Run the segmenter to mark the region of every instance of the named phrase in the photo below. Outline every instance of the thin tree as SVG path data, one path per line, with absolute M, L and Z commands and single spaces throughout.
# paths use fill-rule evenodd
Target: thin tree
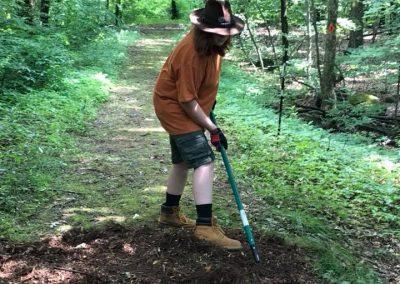
M 286 64 L 289 59 L 288 51 L 289 49 L 289 43 L 288 39 L 289 27 L 287 17 L 287 5 L 286 0 L 281 0 L 281 19 L 282 39 L 282 43 L 284 51 L 282 61 L 281 78 L 280 80 L 281 84 L 281 90 L 279 110 L 278 132 L 278 136 L 280 135 L 281 129 L 281 124 L 283 109 L 283 103 L 285 88 L 286 65 Z
M 372 39 L 372 43 L 375 43 L 377 35 L 378 35 L 378 30 L 381 22 L 381 18 L 379 17 L 378 17 L 373 24 Z
M 172 20 L 180 18 L 179 17 L 179 13 L 177 5 L 175 0 L 172 0 L 171 3 L 171 18 Z
M 33 25 L 34 21 L 34 14 L 35 4 L 35 0 L 22 0 L 24 1 L 20 1 L 21 8 L 19 12 L 19 14 L 24 20 L 26 24 Z
M 338 5 L 338 0 L 328 0 L 327 7 L 327 14 L 328 14 L 326 31 L 325 46 L 324 66 L 321 79 L 321 102 L 320 108 L 325 104 L 328 99 L 332 97 L 333 92 L 335 84 L 335 75 L 334 71 L 336 55 L 336 29 L 337 25 Z
M 247 51 L 247 50 L 243 43 L 242 36 L 243 35 L 239 35 L 238 38 L 239 43 L 240 47 L 244 54 L 248 62 L 255 68 L 256 68 L 256 66 L 252 59 Z
M 396 5 L 395 1 L 391 0 L 390 2 L 389 0 L 389 7 L 386 9 L 388 10 L 387 15 L 387 27 L 389 35 L 393 35 L 394 32 L 396 28 L 395 27 L 396 9 Z
M 281 19 L 282 39 L 282 43 L 284 50 L 284 54 L 282 60 L 282 64 L 285 64 L 289 59 L 288 53 L 289 47 L 289 43 L 288 38 L 289 28 L 287 16 L 287 5 L 286 0 L 281 0 Z
M 399 108 L 400 100 L 400 65 L 399 63 L 398 70 L 398 74 L 397 91 L 396 102 L 395 111 L 395 115 L 394 113 L 395 118 L 397 117 Z
M 49 23 L 49 18 L 50 4 L 50 0 L 41 0 L 40 7 L 40 20 L 42 23 L 42 25 L 47 26 Z
M 105 3 L 105 9 L 104 20 L 104 24 L 107 25 L 108 23 L 108 17 L 110 5 L 110 0 L 106 0 Z
M 267 30 L 268 35 L 268 39 L 270 44 L 272 48 L 274 59 L 274 64 L 277 64 L 278 60 L 278 56 L 277 55 L 275 46 L 272 35 L 271 30 L 268 23 L 268 20 L 261 9 L 260 5 L 259 4 L 257 0 L 256 5 L 260 15 L 264 22 Z
M 316 67 L 318 72 L 319 84 L 319 90 L 321 87 L 321 81 L 322 77 L 321 66 L 321 58 L 319 48 L 319 35 L 317 23 L 317 15 L 314 0 L 310 0 L 311 19 L 314 30 L 315 49 L 316 55 Z M 317 99 L 316 106 L 320 108 L 321 100 L 319 92 L 317 95 Z
M 250 26 L 247 15 L 244 15 L 244 19 L 250 36 L 250 38 L 252 42 L 254 47 L 255 47 L 257 55 L 258 55 L 260 61 L 260 65 L 263 71 L 264 69 L 264 63 L 262 55 L 257 43 L 254 35 L 250 27 Z
M 121 26 L 122 22 L 122 0 L 116 0 L 115 9 L 115 14 L 116 26 L 119 27 Z
M 363 21 L 364 9 L 364 5 L 363 0 L 353 0 L 351 4 L 350 17 L 351 20 L 355 23 L 356 27 L 356 29 L 351 31 L 350 34 L 349 47 L 352 48 L 356 48 L 363 45 L 363 30 L 364 26 Z
M 307 62 L 308 60 L 307 69 L 307 75 L 310 80 L 311 73 L 310 75 L 310 67 L 314 65 L 313 62 L 313 58 L 312 54 L 313 48 L 313 44 L 312 25 L 312 14 L 311 5 L 309 0 L 305 0 L 306 6 L 306 13 L 307 33 Z

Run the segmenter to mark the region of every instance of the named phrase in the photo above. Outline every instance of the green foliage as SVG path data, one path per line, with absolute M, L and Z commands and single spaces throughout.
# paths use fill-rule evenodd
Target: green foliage
M 124 16 L 125 22 L 130 23 L 143 23 L 168 22 L 171 17 L 171 0 L 157 0 L 151 1 L 139 0 L 135 0 L 124 4 Z M 179 13 L 180 17 L 186 24 L 188 21 L 188 15 L 193 9 L 198 8 L 204 6 L 203 1 L 200 0 L 192 1 L 176 0 L 176 7 Z
M 3 103 L 0 106 L 1 120 L 0 145 L 1 149 L 0 160 L 2 164 L 2 178 L 0 186 L 0 205 L 1 211 L 11 214 L 16 213 L 21 210 L 26 199 L 30 196 L 33 205 L 39 200 L 53 193 L 47 187 L 52 177 L 51 173 L 59 170 L 63 163 L 60 157 L 66 147 L 71 147 L 72 142 L 68 135 L 72 132 L 84 132 L 86 120 L 93 117 L 95 107 L 106 98 L 106 93 L 100 86 L 98 81 L 82 73 L 78 73 L 66 83 L 67 88 L 61 93 L 52 91 L 33 91 L 25 96 L 15 93 L 7 93 L 1 100 L 7 100 L 9 96 L 14 96 L 13 100 L 15 103 L 10 107 Z
M 17 13 L 17 10 L 18 6 L 15 2 L 14 0 L 4 0 L 0 2 L 0 27 L 4 25 L 8 22 L 9 23 L 14 17 Z
M 105 28 L 113 19 L 110 12 L 106 10 L 105 3 L 95 0 L 51 1 L 49 25 L 44 26 L 40 23 L 39 12 L 39 5 L 34 6 L 34 22 L 28 25 L 23 17 L 27 7 L 24 1 L 6 0 L 0 2 L 0 225 L 0 237 L 13 234 L 15 225 L 25 223 L 32 214 L 36 214 L 39 207 L 57 193 L 50 185 L 65 166 L 63 159 L 68 149 L 73 149 L 73 143 L 70 132 L 84 133 L 86 122 L 94 116 L 96 107 L 106 96 L 104 88 L 108 83 L 107 75 L 115 75 L 117 69 L 125 59 L 127 45 L 137 38 L 137 33 L 123 30 L 116 32 L 110 28 Z
M 155 18 L 169 19 L 170 17 L 169 11 L 171 3 L 170 1 L 160 0 L 150 1 L 134 1 L 128 6 L 124 9 L 127 20 L 127 22 L 138 22 L 142 23 Z
M 386 67 L 395 67 L 400 60 L 400 35 L 395 37 L 391 38 L 372 44 L 366 48 L 360 48 L 353 50 L 351 50 L 351 54 L 344 56 L 338 56 L 338 62 L 349 66 L 362 72 L 368 72 L 381 70 Z
M 71 65 L 71 58 L 68 51 L 62 42 L 63 38 L 61 34 L 56 33 L 49 35 L 43 31 L 39 30 L 34 33 L 29 30 L 13 30 L 7 29 L 0 33 L 0 46 L 3 46 L 0 50 L 0 90 L 26 91 L 32 88 L 37 88 L 59 84 L 65 72 Z
M 375 1 L 369 0 L 364 2 L 367 8 L 365 12 L 365 16 L 364 17 L 367 24 L 372 25 L 378 21 L 383 22 L 386 29 L 389 30 L 395 30 L 400 28 L 400 21 L 398 17 L 400 10 L 400 1 Z
M 22 1 L 18 2 L 10 0 L 0 5 L 0 93 L 9 90 L 20 92 L 26 92 L 32 89 L 47 87 L 56 88 L 62 83 L 62 79 L 78 53 L 78 65 L 83 67 L 85 63 L 91 64 L 98 59 L 93 56 L 102 56 L 99 47 L 111 49 L 113 40 L 118 41 L 121 36 L 109 37 L 114 31 L 104 28 L 110 17 L 110 12 L 106 10 L 105 5 L 97 0 L 76 0 L 63 2 L 51 1 L 50 26 L 41 26 L 38 17 L 39 13 L 37 6 L 35 12 L 35 19 L 33 25 L 27 25 L 20 14 L 26 4 Z M 110 59 L 107 69 L 112 71 L 112 64 L 119 64 L 121 57 L 121 47 L 118 43 L 114 46 L 120 49 L 120 52 L 111 54 L 118 56 Z M 83 54 L 78 52 L 89 49 L 93 49 L 91 53 Z
M 74 142 L 70 133 L 84 134 L 87 122 L 95 116 L 97 106 L 106 99 L 108 93 L 106 89 L 110 83 L 103 71 L 107 71 L 110 75 L 115 75 L 116 71 L 126 54 L 126 46 L 137 38 L 137 32 L 120 31 L 113 34 L 109 32 L 95 42 L 90 45 L 91 58 L 89 51 L 75 52 L 75 56 L 80 58 L 79 67 L 85 67 L 87 71 L 78 71 L 70 66 L 66 71 L 67 76 L 61 80 L 57 88 L 49 88 L 38 90 L 32 90 L 24 94 L 13 91 L 6 91 L 0 98 L 0 225 L 0 238 L 7 236 L 19 237 L 15 233 L 15 226 L 23 224 L 29 220 L 30 216 L 37 213 L 41 206 L 58 193 L 54 185 L 57 178 L 65 167 L 65 157 L 70 151 L 74 151 Z
M 336 103 L 336 106 L 331 109 L 327 111 L 326 116 L 323 120 L 323 123 L 326 127 L 351 132 L 355 131 L 361 126 L 369 124 L 373 121 L 373 116 L 377 116 L 382 113 L 384 109 L 381 105 L 375 104 L 371 104 L 367 102 L 361 103 L 355 105 L 348 101 L 343 101 Z
M 282 134 L 280 138 L 276 139 L 277 125 L 277 115 L 257 102 L 256 98 L 249 94 L 249 90 L 260 90 L 257 79 L 225 65 L 217 111 L 218 120 L 224 121 L 227 133 L 240 133 L 233 144 L 235 155 L 233 163 L 237 178 L 249 187 L 250 192 L 262 200 L 262 208 L 254 210 L 258 220 L 269 220 L 265 222 L 257 222 L 257 226 L 283 234 L 290 239 L 295 239 L 318 254 L 317 266 L 322 276 L 330 281 L 348 281 L 352 283 L 374 280 L 378 281 L 372 270 L 358 263 L 356 247 L 352 252 L 345 245 L 358 235 L 370 234 L 371 230 L 382 237 L 390 236 L 399 237 L 398 231 L 394 230 L 400 226 L 400 188 L 398 154 L 394 151 L 386 151 L 372 145 L 368 139 L 357 135 L 333 134 L 289 117 L 283 119 Z
M 103 28 L 106 23 L 107 16 L 109 15 L 109 12 L 105 10 L 105 6 L 97 0 L 69 0 L 71 1 L 59 2 L 53 2 L 52 11 L 53 16 L 52 21 L 53 25 L 62 31 L 68 41 L 66 43 L 75 49 L 85 44 L 89 41 L 96 38 L 99 34 L 103 32 Z
M 113 30 L 104 29 L 97 37 L 82 47 L 81 51 L 75 53 L 74 58 L 74 66 L 81 68 L 93 67 L 97 70 L 110 75 L 116 75 L 116 66 L 123 64 L 126 57 L 126 48 L 127 44 L 135 41 L 140 35 L 135 31 L 120 30 L 118 33 Z

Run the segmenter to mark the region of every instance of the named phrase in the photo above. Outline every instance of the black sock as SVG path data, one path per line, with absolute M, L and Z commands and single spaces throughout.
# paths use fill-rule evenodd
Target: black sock
M 204 204 L 202 205 L 196 205 L 197 217 L 196 224 L 199 225 L 206 225 L 211 226 L 212 224 L 212 204 Z
M 174 195 L 167 193 L 166 194 L 166 202 L 162 205 L 169 206 L 178 206 L 181 198 L 181 195 Z

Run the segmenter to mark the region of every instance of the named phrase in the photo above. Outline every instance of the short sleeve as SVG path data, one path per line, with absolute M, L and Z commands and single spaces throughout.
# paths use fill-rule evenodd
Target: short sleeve
M 201 61 L 197 56 L 184 56 L 181 58 L 180 65 L 178 69 L 179 71 L 177 75 L 176 81 L 176 85 L 178 93 L 178 101 L 182 103 L 183 102 L 188 102 L 198 98 L 198 93 L 201 86 L 202 81 L 204 77 L 205 69 Z

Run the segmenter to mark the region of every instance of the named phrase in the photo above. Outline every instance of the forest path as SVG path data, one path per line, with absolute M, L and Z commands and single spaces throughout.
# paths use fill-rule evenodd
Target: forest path
M 160 126 L 152 108 L 152 92 L 156 78 L 163 63 L 176 41 L 184 31 L 177 29 L 160 30 L 159 29 L 141 29 L 141 37 L 129 50 L 129 60 L 120 75 L 120 83 L 110 89 L 111 95 L 99 112 L 97 119 L 90 124 L 84 136 L 76 137 L 80 150 L 71 157 L 71 167 L 64 175 L 61 191 L 66 193 L 42 212 L 42 219 L 53 220 L 45 225 L 52 230 L 49 237 L 35 244 L 5 247 L 0 253 L 4 258 L 0 257 L 0 280 L 13 281 L 57 283 L 152 283 L 184 281 L 188 282 L 249 283 L 283 282 L 288 283 L 318 283 L 312 271 L 309 258 L 301 249 L 285 244 L 281 239 L 271 238 L 255 233 L 264 265 L 254 265 L 251 253 L 247 248 L 233 201 L 220 166 L 217 174 L 223 181 L 216 180 L 215 196 L 216 212 L 223 226 L 237 227 L 228 231 L 229 235 L 240 239 L 246 247 L 243 251 L 232 253 L 211 247 L 194 239 L 192 233 L 184 230 L 158 228 L 155 221 L 165 194 L 165 187 L 170 161 L 169 137 Z M 183 210 L 193 217 L 195 212 L 189 189 L 182 201 Z
M 164 196 L 164 184 L 168 173 L 169 151 L 168 136 L 159 124 L 152 107 L 152 91 L 159 71 L 166 57 L 174 44 L 174 40 L 162 38 L 155 30 L 152 34 L 143 36 L 129 48 L 129 59 L 120 74 L 120 84 L 116 85 L 110 90 L 111 95 L 108 101 L 98 113 L 98 117 L 90 126 L 86 136 L 79 138 L 80 147 L 83 153 L 76 161 L 76 167 L 67 178 L 72 188 L 66 189 L 74 192 L 81 190 L 92 199 L 86 199 L 78 206 L 85 207 L 88 200 L 91 215 L 78 209 L 76 213 L 90 223 L 97 220 L 132 221 L 132 219 L 141 220 L 156 216 L 160 202 Z M 169 30 L 175 35 L 182 31 L 176 30 Z

